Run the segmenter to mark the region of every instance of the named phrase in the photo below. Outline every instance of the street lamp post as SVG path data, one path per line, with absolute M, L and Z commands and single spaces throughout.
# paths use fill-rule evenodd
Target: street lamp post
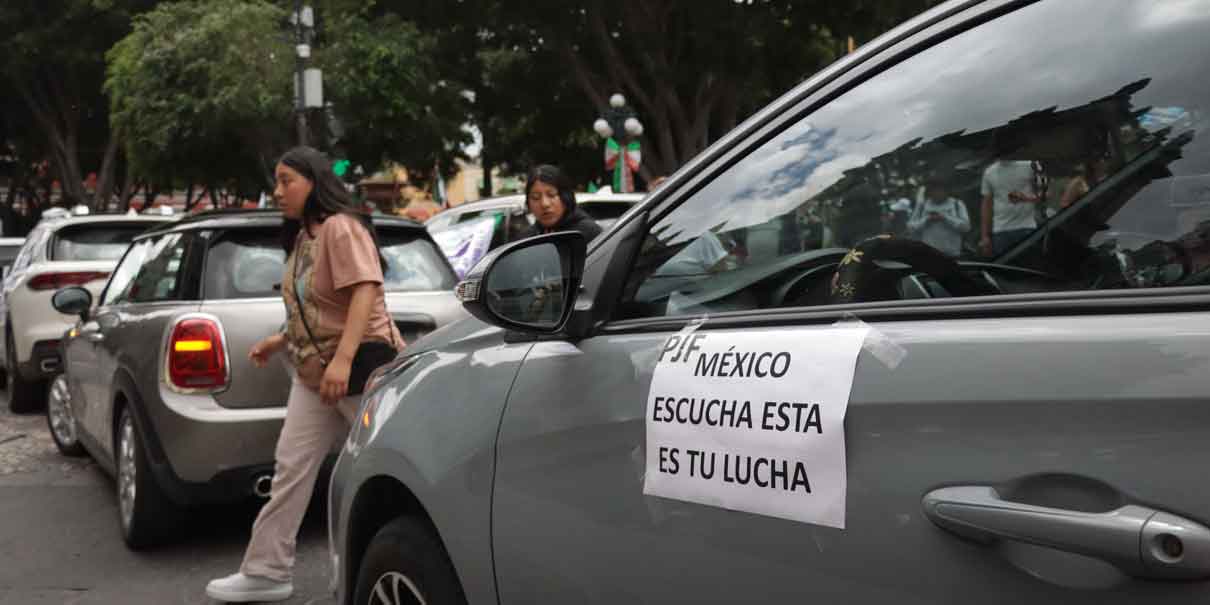
M 309 130 L 307 122 L 307 110 L 324 107 L 321 70 L 307 66 L 312 52 L 311 42 L 314 34 L 315 20 L 314 8 L 303 5 L 303 0 L 296 0 L 294 13 L 291 18 L 296 28 L 295 105 L 297 124 L 297 133 L 299 145 L 307 145 Z
M 631 108 L 627 106 L 625 98 L 622 94 L 615 94 L 610 97 L 610 107 L 603 116 L 594 122 L 594 129 L 605 141 L 605 150 L 604 157 L 606 170 L 612 171 L 612 188 L 614 192 L 634 192 L 634 175 L 641 165 L 641 146 L 638 139 L 643 133 L 643 126 Z M 613 137 L 619 133 L 620 142 Z

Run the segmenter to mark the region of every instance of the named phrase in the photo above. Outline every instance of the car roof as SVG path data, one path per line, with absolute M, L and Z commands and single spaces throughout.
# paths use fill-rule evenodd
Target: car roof
M 52 230 L 58 230 L 64 227 L 85 224 L 97 224 L 118 223 L 123 224 L 148 223 L 149 227 L 153 224 L 162 223 L 170 223 L 176 221 L 177 217 L 171 216 L 149 215 L 107 214 L 92 214 L 50 219 L 39 223 Z
M 136 240 L 164 233 L 209 229 L 252 228 L 257 227 L 279 227 L 284 219 L 279 209 L 225 209 L 223 210 L 209 210 L 190 215 L 163 227 L 139 235 Z M 424 231 L 423 225 L 409 219 L 387 215 L 376 214 L 372 216 L 375 226 L 386 226 Z
M 464 203 L 446 210 L 429 219 L 426 223 L 436 221 L 437 217 L 450 212 L 455 215 L 504 208 L 519 208 L 524 209 L 524 196 L 520 194 L 492 197 Z M 577 204 L 584 203 L 621 203 L 636 204 L 644 199 L 645 193 L 611 193 L 601 194 L 597 193 L 577 192 L 576 196 Z
M 615 193 L 607 194 L 585 193 L 576 193 L 577 204 L 590 203 L 622 203 L 635 204 L 644 199 L 647 194 L 641 193 Z
M 514 195 L 504 196 L 482 199 L 464 203 L 446 210 L 446 212 L 452 212 L 456 214 L 498 208 L 504 208 L 524 205 L 524 196 L 519 194 Z

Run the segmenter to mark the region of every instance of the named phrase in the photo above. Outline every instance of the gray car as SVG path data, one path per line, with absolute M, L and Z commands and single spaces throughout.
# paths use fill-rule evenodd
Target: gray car
M 272 471 L 274 446 L 285 412 L 289 379 L 284 362 L 258 370 L 246 357 L 253 343 L 282 327 L 286 312 L 279 292 L 284 260 L 280 213 L 223 211 L 195 216 L 135 238 L 96 303 L 83 287 L 59 290 L 54 301 L 59 311 L 79 314 L 80 320 L 64 339 L 65 372 L 52 384 L 47 413 L 52 435 L 65 455 L 91 454 L 104 469 L 116 475 L 122 534 L 133 548 L 176 537 L 180 512 L 188 507 L 267 494 Z M 388 262 L 386 282 L 388 308 L 408 342 L 465 313 L 452 296 L 453 271 L 420 224 L 386 217 L 375 219 L 382 253 Z
M 1210 600 L 1210 491 L 1202 478 L 1210 455 L 1210 182 L 1210 1 L 993 0 L 946 2 L 877 39 L 796 87 L 694 159 L 587 249 L 577 234 L 552 234 L 509 244 L 488 254 L 458 289 L 477 319 L 445 327 L 379 374 L 337 464 L 329 493 L 331 555 L 341 603 L 1195 603 Z M 785 467 L 760 458 L 747 474 L 706 468 L 652 436 L 670 434 L 670 424 L 698 451 L 731 461 L 770 449 L 824 448 Z M 936 227 L 961 239 L 966 256 L 949 257 L 919 233 L 893 231 L 882 209 L 902 197 Z M 1079 178 L 1087 190 L 1067 205 L 1058 200 Z M 836 371 L 802 380 L 794 372 L 815 366 Z M 683 479 L 685 494 L 663 488 L 670 474 Z M 680 381 L 680 391 L 656 389 L 669 375 Z M 720 340 L 745 346 L 701 352 Z M 801 441 L 773 433 L 780 427 L 801 432 Z M 737 406 L 764 408 L 745 421 Z

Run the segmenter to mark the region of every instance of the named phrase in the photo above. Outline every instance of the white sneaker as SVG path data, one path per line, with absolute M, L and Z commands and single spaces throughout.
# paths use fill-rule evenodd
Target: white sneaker
M 237 573 L 232 575 L 210 581 L 206 588 L 206 594 L 211 598 L 219 601 L 240 603 L 247 602 L 256 602 L 279 601 L 287 599 L 292 595 L 293 587 L 291 582 L 279 582 L 266 578 L 254 576 L 247 576 L 241 573 Z

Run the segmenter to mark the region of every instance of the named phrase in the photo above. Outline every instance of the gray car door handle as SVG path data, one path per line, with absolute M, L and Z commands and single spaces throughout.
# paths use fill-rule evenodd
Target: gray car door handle
M 986 543 L 1003 539 L 1023 542 L 1080 554 L 1104 560 L 1135 577 L 1159 579 L 1201 579 L 1210 577 L 1210 529 L 1199 523 L 1158 510 L 1138 505 L 1125 505 L 1112 511 L 1095 513 L 1037 506 L 1004 500 L 994 488 L 987 486 L 957 486 L 937 489 L 925 495 L 923 505 L 926 516 L 937 525 L 962 536 Z
M 105 339 L 105 335 L 100 332 L 90 332 L 85 335 L 85 338 L 89 341 L 95 343 L 103 341 Z

